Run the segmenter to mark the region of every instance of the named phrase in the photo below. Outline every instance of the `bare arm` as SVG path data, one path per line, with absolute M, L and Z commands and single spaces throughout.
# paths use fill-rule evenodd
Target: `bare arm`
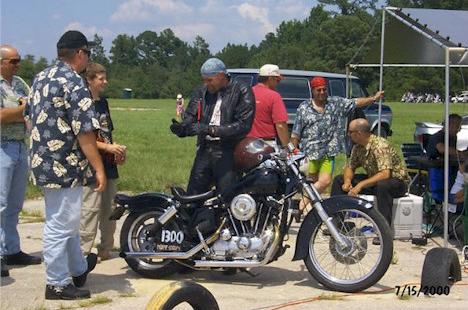
M 374 96 L 370 97 L 365 97 L 357 98 L 356 101 L 356 106 L 359 107 L 363 107 L 372 103 L 375 101 L 378 101 L 384 95 L 384 91 L 378 91 Z
M 110 144 L 103 142 L 97 141 L 97 148 L 101 151 L 108 153 L 111 153 L 116 155 L 123 156 L 125 155 L 125 150 L 124 146 L 118 144 L 112 143 L 114 144 Z
M 23 113 L 25 106 L 24 104 L 17 107 L 9 108 L 4 108 L 0 109 L 0 123 L 5 123 L 3 124 L 12 123 L 24 123 L 24 118 Z
M 289 141 L 289 134 L 288 127 L 286 122 L 278 122 L 280 123 L 276 123 L 275 126 L 280 142 L 282 147 L 286 147 Z
M 98 151 L 95 134 L 95 133 L 91 131 L 89 132 L 82 133 L 77 136 L 80 147 L 90 163 L 96 172 L 96 187 L 95 191 L 101 192 L 105 189 L 107 180 L 105 174 L 102 159 Z
M 354 176 L 354 171 L 351 167 L 347 166 L 345 166 L 343 176 L 344 184 L 343 182 L 342 190 L 345 192 L 349 192 L 352 187 L 352 183 L 351 183 Z
M 445 147 L 444 143 L 440 143 L 436 144 L 436 146 L 437 151 L 441 154 L 444 154 L 445 152 Z M 456 156 L 457 156 L 457 149 L 449 146 L 449 155 Z

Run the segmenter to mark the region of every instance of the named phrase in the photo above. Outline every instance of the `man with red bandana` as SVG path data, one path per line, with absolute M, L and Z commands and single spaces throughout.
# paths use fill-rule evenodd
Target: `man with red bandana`
M 380 99 L 385 92 L 379 90 L 375 95 L 371 97 L 348 99 L 335 96 L 328 97 L 327 79 L 317 76 L 310 81 L 312 92 L 312 99 L 302 102 L 299 106 L 297 110 L 295 122 L 292 131 L 291 142 L 303 152 L 307 157 L 309 163 L 308 168 L 308 176 L 315 182 L 314 185 L 321 194 L 331 183 L 334 166 L 334 157 L 344 150 L 345 142 L 345 131 L 344 127 L 348 114 L 356 107 L 363 107 Z M 299 208 L 301 213 L 309 201 L 306 199 L 301 201 Z

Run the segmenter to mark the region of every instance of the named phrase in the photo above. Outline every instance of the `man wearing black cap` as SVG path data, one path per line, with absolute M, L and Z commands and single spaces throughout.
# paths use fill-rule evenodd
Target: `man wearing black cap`
M 86 184 L 93 176 L 88 161 L 95 170 L 96 191 L 102 191 L 107 184 L 102 161 L 97 148 L 94 130 L 100 128 L 89 91 L 79 73 L 88 65 L 91 44 L 80 31 L 67 31 L 57 42 L 58 62 L 36 75 L 33 83 L 29 102 L 25 110 L 25 117 L 31 122 L 30 155 L 33 183 L 43 189 L 46 207 L 46 218 L 43 237 L 44 248 L 43 253 L 47 276 L 45 299 L 77 299 L 90 297 L 89 290 L 76 289 L 85 284 L 87 275 L 95 266 L 97 258 L 95 254 L 90 254 L 86 259 L 81 252 L 79 232 L 82 197 L 82 185 Z
M 210 58 L 201 66 L 201 73 L 203 80 L 203 84 L 193 95 L 185 112 L 183 122 L 179 123 L 174 120 L 170 128 L 173 133 L 180 137 L 198 135 L 197 146 L 197 151 L 190 177 L 187 192 L 190 195 L 200 194 L 209 191 L 214 183 L 221 195 L 235 179 L 234 164 L 234 149 L 237 143 L 250 131 L 254 117 L 255 103 L 251 88 L 230 80 L 223 62 L 217 58 Z M 197 226 L 202 233 L 209 233 L 214 227 L 214 215 L 206 208 L 198 208 L 194 217 L 194 226 Z

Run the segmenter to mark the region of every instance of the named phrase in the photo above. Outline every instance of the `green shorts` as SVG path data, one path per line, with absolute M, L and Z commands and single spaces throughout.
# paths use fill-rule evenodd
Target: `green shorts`
M 335 158 L 333 157 L 324 157 L 324 158 L 316 160 L 309 160 L 309 164 L 308 171 L 309 175 L 313 174 L 322 173 L 328 173 L 332 175 L 334 170 L 335 162 Z

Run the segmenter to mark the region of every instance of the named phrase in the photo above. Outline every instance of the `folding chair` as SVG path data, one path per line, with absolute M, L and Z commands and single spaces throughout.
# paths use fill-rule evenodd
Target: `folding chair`
M 401 149 L 404 159 L 409 176 L 410 174 L 411 180 L 409 186 L 409 193 L 417 195 L 422 195 L 427 189 L 427 183 L 428 171 L 422 165 L 418 160 L 426 155 L 425 152 L 419 143 L 401 143 Z

